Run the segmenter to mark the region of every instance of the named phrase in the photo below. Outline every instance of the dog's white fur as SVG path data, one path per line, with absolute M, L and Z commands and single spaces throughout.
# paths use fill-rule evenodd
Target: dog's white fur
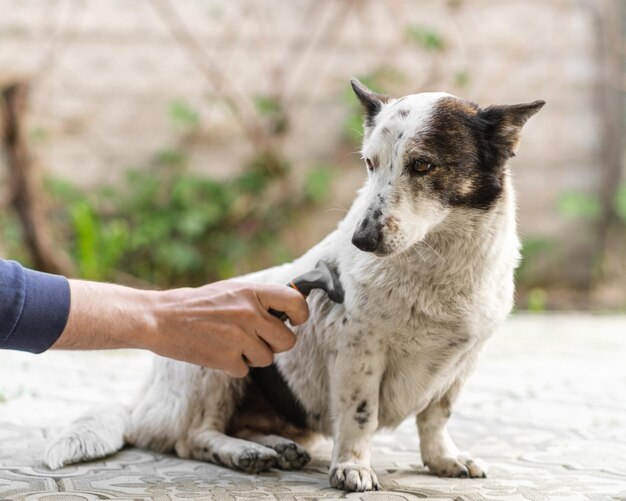
M 389 202 L 402 176 L 402 168 L 380 168 L 372 172 L 343 221 L 334 232 L 294 262 L 242 277 L 245 281 L 282 284 L 314 267 L 319 260 L 329 261 L 339 272 L 346 294 L 344 304 L 332 304 L 322 292 L 314 291 L 309 298 L 311 316 L 307 323 L 294 329 L 299 340 L 293 350 L 276 356 L 276 364 L 307 412 L 309 428 L 335 437 L 330 480 L 333 486 L 350 490 L 378 489 L 378 479 L 371 468 L 369 444 L 373 433 L 381 427 L 394 427 L 411 415 L 416 415 L 422 459 L 431 471 L 442 476 L 485 476 L 485 465 L 458 451 L 445 428 L 451 406 L 473 368 L 484 343 L 511 311 L 514 290 L 513 274 L 519 259 L 519 241 L 516 233 L 515 198 L 509 175 L 505 172 L 503 192 L 490 210 L 446 207 L 430 198 L 399 199 L 393 207 Z M 225 434 L 247 383 L 227 377 L 223 373 L 159 357 L 135 407 L 127 411 L 111 407 L 77 421 L 52 442 L 45 455 L 50 468 L 115 452 L 123 442 L 160 451 L 175 450 L 179 456 L 211 461 L 255 472 L 274 465 L 286 468 L 300 467 L 309 458 L 301 447 L 275 434 L 268 435 L 249 429 L 235 437 Z M 367 129 L 362 152 L 365 158 L 378 154 L 381 165 L 399 165 L 409 143 L 390 140 L 403 130 L 406 137 L 427 125 L 435 104 L 447 94 L 427 93 L 404 97 L 402 106 L 410 110 L 410 116 L 398 121 L 396 101 L 385 101 L 373 127 Z M 358 250 L 350 240 L 360 220 L 375 206 L 398 223 L 384 232 L 384 257 Z

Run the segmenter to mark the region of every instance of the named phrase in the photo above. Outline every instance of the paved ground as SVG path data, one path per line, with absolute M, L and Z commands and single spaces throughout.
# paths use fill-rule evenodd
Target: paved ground
M 351 498 L 374 501 L 412 499 L 467 500 L 595 500 L 626 499 L 626 317 L 556 316 L 519 316 L 512 318 L 489 345 L 478 370 L 467 389 L 452 420 L 451 429 L 459 445 L 488 461 L 491 467 L 489 479 L 439 479 L 428 474 L 421 465 L 416 434 L 410 419 L 393 432 L 377 435 L 374 447 L 374 462 L 385 491 L 375 493 L 347 494 L 327 487 L 328 442 L 314 449 L 312 464 L 299 473 L 274 472 L 253 476 L 206 464 L 129 448 L 103 461 L 92 462 L 51 473 L 41 464 L 41 454 L 48 434 L 89 407 L 112 398 L 129 400 L 150 363 L 150 356 L 134 352 L 88 353 L 51 353 L 40 356 L 0 352 L 0 499 L 22 500 L 73 501 L 88 499 L 164 500 L 189 499 L 232 501 L 243 499 L 274 499 L 284 501 Z

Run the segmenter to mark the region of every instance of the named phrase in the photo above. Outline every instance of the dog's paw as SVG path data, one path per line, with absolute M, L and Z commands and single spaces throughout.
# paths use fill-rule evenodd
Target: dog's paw
M 379 490 L 380 486 L 375 472 L 369 467 L 351 463 L 342 463 L 333 468 L 330 474 L 330 485 L 335 488 L 350 491 L 358 491 Z
M 233 459 L 233 466 L 242 470 L 248 473 L 256 473 L 268 470 L 276 464 L 278 460 L 278 455 L 274 450 L 264 447 L 246 447 L 239 452 Z
M 487 466 L 482 460 L 462 454 L 455 457 L 449 456 L 438 458 L 424 463 L 432 473 L 441 477 L 472 478 L 486 478 L 487 474 Z
M 278 454 L 278 458 L 276 464 L 278 468 L 286 470 L 299 470 L 310 461 L 310 456 L 306 450 L 294 442 L 286 442 L 275 445 L 273 448 Z

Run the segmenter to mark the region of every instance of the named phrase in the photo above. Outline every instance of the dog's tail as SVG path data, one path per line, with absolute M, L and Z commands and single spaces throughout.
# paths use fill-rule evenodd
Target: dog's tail
M 54 470 L 73 463 L 104 457 L 121 449 L 124 445 L 124 436 L 129 420 L 129 410 L 120 405 L 118 406 L 94 409 L 73 422 L 54 438 L 45 451 L 45 463 L 49 468 Z

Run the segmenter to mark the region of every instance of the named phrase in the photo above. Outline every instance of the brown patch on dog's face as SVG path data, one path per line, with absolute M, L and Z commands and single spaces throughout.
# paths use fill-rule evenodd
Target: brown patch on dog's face
M 352 242 L 361 249 L 381 256 L 401 252 L 423 239 L 431 229 L 444 221 L 450 212 L 460 208 L 474 210 L 479 214 L 488 211 L 497 203 L 503 192 L 506 161 L 514 154 L 522 124 L 543 106 L 543 102 L 509 106 L 494 106 L 482 109 L 472 102 L 442 93 L 426 93 L 407 96 L 400 101 L 385 103 L 366 129 L 362 153 L 369 167 L 375 159 L 378 168 L 370 170 L 367 195 L 368 201 L 367 211 L 357 225 Z
M 386 227 L 388 231 L 393 232 L 397 231 L 399 228 L 398 220 L 392 215 L 391 215 L 386 218 L 384 225 Z
M 427 127 L 417 133 L 411 138 L 404 160 L 405 171 L 414 178 L 413 185 L 416 191 L 428 191 L 446 206 L 487 210 L 496 202 L 502 193 L 506 161 L 512 156 L 519 140 L 520 126 L 543 105 L 543 101 L 509 107 L 492 107 L 482 110 L 474 103 L 450 96 L 440 99 L 435 105 Z M 426 172 L 420 172 L 414 167 L 421 162 L 433 166 Z
M 407 145 L 406 154 L 403 160 L 405 170 L 415 191 L 426 191 L 436 198 L 445 206 L 462 206 L 479 209 L 488 209 L 499 197 L 502 190 L 504 171 L 501 167 L 508 156 L 501 152 L 489 155 L 490 145 L 485 133 L 485 125 L 476 104 L 453 97 L 446 97 L 439 100 L 435 106 L 427 127 L 415 133 Z M 415 170 L 415 165 L 420 162 L 430 164 L 431 170 L 423 173 Z

